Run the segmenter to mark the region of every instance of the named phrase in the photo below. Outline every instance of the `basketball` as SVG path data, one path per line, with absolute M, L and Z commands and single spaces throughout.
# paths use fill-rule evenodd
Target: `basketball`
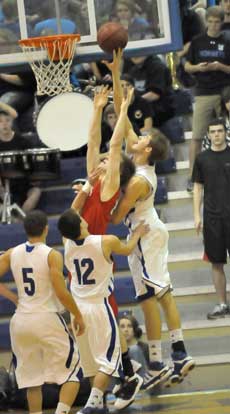
M 114 50 L 118 50 L 119 48 L 124 49 L 128 41 L 128 33 L 126 29 L 119 23 L 115 22 L 108 22 L 101 26 L 97 34 L 97 40 L 98 44 L 103 51 L 107 53 L 112 54 Z

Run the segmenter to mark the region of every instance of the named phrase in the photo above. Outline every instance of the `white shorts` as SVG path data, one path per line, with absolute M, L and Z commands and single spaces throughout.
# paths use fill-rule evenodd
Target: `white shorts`
M 168 232 L 164 224 L 161 220 L 156 220 L 156 221 L 147 234 L 139 240 L 138 244 L 135 249 L 128 258 L 129 265 L 133 279 L 136 293 L 136 299 L 143 300 L 151 296 L 156 296 L 159 298 L 170 289 L 171 283 L 167 265 L 168 259 Z
M 76 337 L 76 341 L 80 352 L 81 365 L 83 370 L 84 377 L 93 377 L 100 371 L 114 377 L 119 377 L 121 373 L 121 354 L 119 333 L 115 317 L 112 309 L 107 299 L 104 299 L 102 303 L 88 303 L 80 302 L 76 299 L 79 308 L 84 318 L 84 321 L 86 325 L 86 331 L 81 337 Z
M 41 313 L 35 314 L 19 313 L 15 313 L 10 322 L 10 333 L 12 349 L 15 359 L 15 371 L 18 387 L 23 388 L 39 386 L 45 383 L 51 383 L 62 384 L 68 381 L 80 381 L 82 378 L 82 370 L 80 366 L 80 357 L 74 340 L 70 334 L 63 318 L 58 313 Z

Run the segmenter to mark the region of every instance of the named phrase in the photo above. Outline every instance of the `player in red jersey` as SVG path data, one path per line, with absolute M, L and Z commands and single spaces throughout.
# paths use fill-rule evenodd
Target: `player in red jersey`
M 101 135 L 101 124 L 103 108 L 107 105 L 109 91 L 107 87 L 104 87 L 95 93 L 94 102 L 94 114 L 90 130 L 87 154 L 87 174 L 95 180 L 95 184 L 92 186 L 87 182 L 80 191 L 73 201 L 71 206 L 79 211 L 88 224 L 88 229 L 91 234 L 105 234 L 110 220 L 110 214 L 115 205 L 120 193 L 120 188 L 125 186 L 135 171 L 133 163 L 126 155 L 121 153 L 121 149 L 124 136 L 127 112 L 133 91 L 130 91 L 127 97 L 123 102 L 121 112 L 111 139 L 109 152 L 101 157 L 100 153 Z M 128 385 L 125 389 L 127 394 L 124 407 L 130 404 L 139 390 L 142 384 L 142 379 L 139 375 L 134 373 L 132 364 L 129 358 L 127 345 L 123 335 L 121 335 L 122 358 L 124 373 L 128 378 Z M 116 54 L 114 52 L 113 67 L 113 71 L 119 71 L 121 59 L 121 51 Z M 116 317 L 118 311 L 116 302 L 113 293 L 110 298 L 110 302 Z

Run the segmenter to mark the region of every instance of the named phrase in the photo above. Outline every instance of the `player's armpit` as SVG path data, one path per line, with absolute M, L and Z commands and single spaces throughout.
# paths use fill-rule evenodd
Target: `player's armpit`
M 10 249 L 1 255 L 0 256 L 0 277 L 1 277 L 7 272 L 10 270 L 10 256 L 13 249 Z

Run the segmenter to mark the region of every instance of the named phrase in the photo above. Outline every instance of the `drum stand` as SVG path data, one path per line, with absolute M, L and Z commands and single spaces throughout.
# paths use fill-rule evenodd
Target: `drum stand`
M 3 203 L 1 217 L 1 223 L 4 224 L 11 224 L 12 220 L 12 211 L 17 211 L 17 212 L 23 219 L 26 215 L 23 210 L 19 207 L 19 205 L 15 203 L 11 204 L 10 184 L 10 180 L 9 179 L 5 179 L 4 188 Z

